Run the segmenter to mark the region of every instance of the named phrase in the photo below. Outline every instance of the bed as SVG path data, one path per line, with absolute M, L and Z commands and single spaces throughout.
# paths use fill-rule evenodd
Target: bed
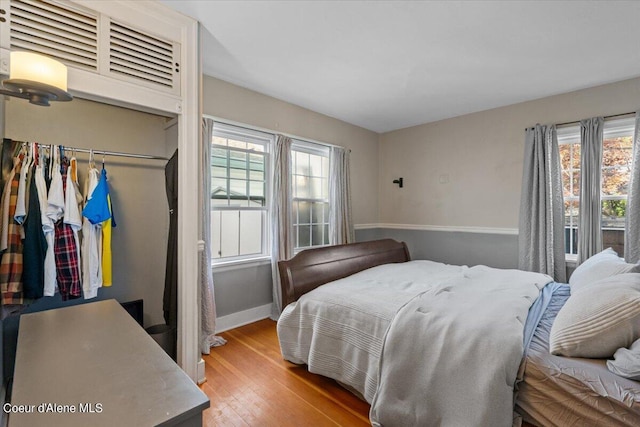
M 482 266 L 452 266 L 429 261 L 411 261 L 405 243 L 387 239 L 308 250 L 279 263 L 284 310 L 278 322 L 278 334 L 284 358 L 296 364 L 306 364 L 310 372 L 333 378 L 371 404 L 370 418 L 373 426 L 416 425 L 510 425 L 519 423 L 519 415 L 533 425 L 640 425 L 640 383 L 614 375 L 599 361 L 553 356 L 548 353 L 549 330 L 559 309 L 568 296 L 568 286 L 552 283 L 548 276 L 515 270 L 500 270 Z

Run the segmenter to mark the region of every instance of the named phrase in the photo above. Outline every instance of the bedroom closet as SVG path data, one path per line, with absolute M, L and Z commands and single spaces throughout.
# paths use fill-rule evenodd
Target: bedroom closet
M 144 326 L 163 322 L 162 301 L 168 232 L 168 212 L 164 181 L 164 168 L 166 161 L 177 147 L 177 141 L 165 142 L 165 127 L 169 118 L 79 99 L 47 108 L 38 107 L 17 99 L 11 99 L 5 103 L 5 137 L 18 141 L 64 146 L 68 157 L 74 153 L 73 147 L 93 149 L 99 152 L 106 151 L 143 154 L 154 158 L 139 158 L 93 154 L 98 171 L 104 167 L 107 172 L 110 194 L 117 226 L 112 229 L 112 285 L 98 289 L 98 299 L 114 298 L 121 302 L 144 299 Z M 77 162 L 79 189 L 83 188 L 88 177 L 88 166 L 89 154 L 75 150 Z M 37 310 L 42 306 L 65 305 L 84 301 L 84 294 L 79 301 L 71 300 L 64 302 L 59 295 L 36 301 L 28 311 Z
M 80 190 L 87 179 L 89 154 L 70 147 L 77 147 L 105 151 L 143 154 L 147 158 L 94 154 L 95 166 L 101 171 L 103 159 L 108 178 L 111 201 L 117 225 L 111 232 L 112 272 L 112 286 L 99 288 L 95 300 L 85 300 L 84 294 L 80 298 L 64 300 L 59 293 L 38 299 L 24 309 L 25 313 L 113 298 L 121 302 L 143 299 L 145 327 L 164 322 L 162 311 L 169 219 L 165 182 L 165 163 L 178 146 L 175 132 L 167 128 L 170 118 L 80 99 L 46 108 L 38 107 L 18 99 L 9 99 L 4 103 L 4 136 L 13 140 L 65 146 L 67 155 L 75 153 Z M 4 319 L 5 354 L 12 354 L 12 335 L 18 331 L 16 319 Z M 10 374 L 11 356 L 5 359 L 5 376 Z
M 10 52 L 29 50 L 61 61 L 68 67 L 68 90 L 75 97 L 72 102 L 53 104 L 49 107 L 37 107 L 17 98 L 10 98 L 0 111 L 5 120 L 2 136 L 16 140 L 129 153 L 141 153 L 164 158 L 170 158 L 177 147 L 180 151 L 178 184 L 180 197 L 177 204 L 181 214 L 177 225 L 178 283 L 178 301 L 177 362 L 193 381 L 204 379 L 204 372 L 199 372 L 198 247 L 198 156 L 201 121 L 198 23 L 158 2 L 141 2 L 66 0 L 0 0 L 0 80 L 9 76 Z M 109 175 L 117 226 L 112 235 L 113 287 L 98 290 L 99 299 L 115 298 L 120 301 L 144 299 L 144 324 L 164 323 L 162 309 L 168 226 L 168 215 L 164 171 L 165 161 L 107 156 L 105 162 Z M 57 297 L 42 298 L 28 309 L 43 310 L 59 306 Z M 87 154 L 76 152 L 80 170 L 86 170 Z M 2 348 L 4 354 L 12 349 Z

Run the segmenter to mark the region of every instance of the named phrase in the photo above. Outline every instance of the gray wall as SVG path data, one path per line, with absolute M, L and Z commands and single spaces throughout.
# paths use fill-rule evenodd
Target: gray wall
M 409 230 L 381 228 L 356 230 L 356 240 L 361 241 L 388 238 L 406 242 L 413 260 L 421 259 L 459 265 L 486 265 L 498 268 L 517 268 L 518 236 L 510 234 L 501 234 L 421 230 Z

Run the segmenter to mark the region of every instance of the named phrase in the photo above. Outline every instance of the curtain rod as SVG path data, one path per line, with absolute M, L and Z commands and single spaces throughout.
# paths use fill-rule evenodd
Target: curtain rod
M 637 113 L 635 112 L 630 112 L 626 113 L 622 113 L 613 115 L 605 116 L 604 115 L 604 119 L 608 119 L 625 116 L 630 115 L 634 115 Z M 566 126 L 571 125 L 575 125 L 580 123 L 580 120 L 575 121 L 567 122 L 556 124 L 556 127 Z M 525 130 L 527 129 L 529 128 L 525 128 Z
M 121 152 L 101 150 L 89 149 L 62 145 L 65 150 L 69 150 L 78 152 L 89 153 L 93 151 L 94 154 L 109 156 L 135 158 L 142 159 L 159 160 L 168 161 L 168 158 L 160 156 L 132 153 Z M 37 143 L 38 145 L 51 147 L 53 144 L 43 144 Z M 26 144 L 28 142 L 20 141 L 14 141 L 18 143 Z

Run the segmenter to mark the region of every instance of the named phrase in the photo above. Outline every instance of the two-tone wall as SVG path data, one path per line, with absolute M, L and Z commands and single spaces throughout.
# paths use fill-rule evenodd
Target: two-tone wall
M 522 171 L 524 154 L 524 129 L 537 124 L 558 124 L 601 115 L 605 116 L 633 112 L 640 108 L 640 78 L 636 78 L 485 111 L 386 133 L 380 136 L 379 169 L 379 223 L 361 226 L 357 233 L 358 238 L 389 237 L 407 241 L 414 258 L 427 258 L 445 262 L 463 264 L 485 264 L 498 267 L 517 268 L 517 238 Z M 404 189 L 391 182 L 400 176 L 404 177 Z

